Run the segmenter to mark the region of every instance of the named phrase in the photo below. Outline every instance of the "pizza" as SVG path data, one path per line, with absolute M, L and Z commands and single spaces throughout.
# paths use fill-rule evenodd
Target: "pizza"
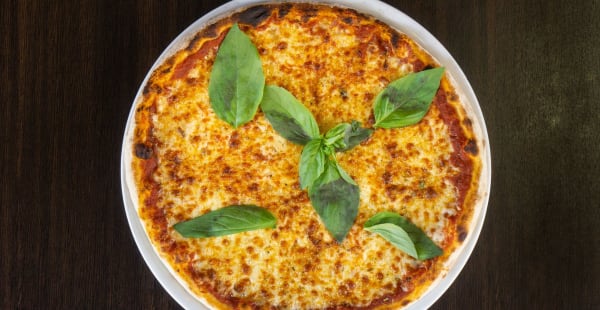
M 195 35 L 188 44 L 157 67 L 143 88 L 143 93 L 135 108 L 135 121 L 131 145 L 131 168 L 138 214 L 152 243 L 164 262 L 193 295 L 214 309 L 333 309 L 400 308 L 419 298 L 435 279 L 443 275 L 447 260 L 467 237 L 477 198 L 481 168 L 480 147 L 471 122 L 447 72 L 443 74 L 424 116 L 415 124 L 398 128 L 377 128 L 374 102 L 390 83 L 409 75 L 441 67 L 430 55 L 406 35 L 371 17 L 347 8 L 316 4 L 285 3 L 252 6 L 210 23 Z M 256 48 L 266 84 L 286 89 L 314 117 L 320 133 L 325 133 L 343 122 L 361 124 L 370 134 L 352 149 L 332 155 L 360 191 L 356 212 L 342 238 L 333 235 L 298 177 L 303 146 L 289 141 L 275 130 L 271 121 L 260 108 L 248 122 L 233 127 L 218 116 L 212 106 L 209 88 L 212 71 L 222 43 L 234 26 L 244 33 Z M 255 205 L 268 211 L 277 221 L 274 227 L 205 238 L 187 238 L 174 228 L 177 224 L 232 205 Z M 429 259 L 416 259 L 364 225 L 380 212 L 391 212 L 403 216 L 422 231 L 441 251 Z

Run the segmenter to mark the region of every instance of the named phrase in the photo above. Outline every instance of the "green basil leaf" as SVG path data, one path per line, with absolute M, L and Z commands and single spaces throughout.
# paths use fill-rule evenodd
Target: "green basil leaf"
M 276 224 L 276 219 L 267 209 L 252 205 L 234 205 L 215 210 L 198 217 L 182 222 L 176 224 L 172 227 L 184 237 L 191 238 L 198 238 L 227 235 L 242 232 L 266 228 L 275 228 Z
M 345 170 L 343 170 L 337 161 L 334 161 L 337 171 L 341 178 L 345 180 L 348 183 L 357 186 L 356 182 L 349 176 Z
M 376 233 L 380 235 L 385 239 L 396 247 L 403 251 L 414 258 L 418 258 L 418 253 L 413 242 L 407 232 L 400 227 L 396 225 L 389 223 L 385 223 L 367 227 L 365 227 L 365 230 Z
M 416 250 L 417 255 L 412 255 L 408 252 L 408 254 L 420 260 L 424 260 L 438 256 L 443 254 L 442 249 L 435 244 L 423 231 L 404 217 L 398 214 L 391 212 L 380 212 L 366 221 L 364 225 L 365 229 L 378 233 L 378 231 L 374 231 L 372 228 L 384 224 L 390 224 L 396 226 L 405 232 L 413 243 Z M 381 235 L 389 241 L 388 237 L 382 234 Z M 405 250 L 403 248 L 399 247 L 401 250 Z
M 313 139 L 305 145 L 302 151 L 299 168 L 299 175 L 301 188 L 305 189 L 314 183 L 317 178 L 324 172 L 327 155 L 322 146 L 323 140 L 321 139 Z
M 238 25 L 234 24 L 219 47 L 211 73 L 208 87 L 211 106 L 218 117 L 236 128 L 252 120 L 257 110 L 263 95 L 265 80 L 258 52 L 248 36 L 239 29 Z
M 325 145 L 334 147 L 336 151 L 346 151 L 351 149 L 370 137 L 373 131 L 372 129 L 362 128 L 360 122 L 354 120 L 350 123 L 352 124 L 344 123 L 339 124 L 326 133 L 324 141 Z
M 346 147 L 344 140 L 346 130 L 350 127 L 350 124 L 342 123 L 332 128 L 325 134 L 324 139 L 324 143 L 326 146 L 330 146 L 337 150 L 338 148 L 342 148 Z
M 313 207 L 319 215 L 324 224 L 327 229 L 338 242 L 342 242 L 353 224 L 358 213 L 359 197 L 359 187 L 353 182 L 349 182 L 341 175 L 343 174 L 349 177 L 337 164 L 334 159 L 328 159 L 325 166 L 325 170 L 309 189 L 309 196 Z
M 283 137 L 292 142 L 303 145 L 314 139 L 320 137 L 318 125 L 311 112 L 290 93 L 286 89 L 276 86 L 265 86 L 263 99 L 260 105 L 262 110 L 274 129 Z
M 371 129 L 361 127 L 361 123 L 357 121 L 353 120 L 350 125 L 346 127 L 346 130 L 344 136 L 344 141 L 345 147 L 337 149 L 335 151 L 346 151 L 351 149 L 370 137 L 374 131 Z
M 374 127 L 379 128 L 397 128 L 412 125 L 417 123 L 425 116 L 438 89 L 445 69 L 440 67 L 410 74 L 392 82 L 375 98 L 374 108 L 375 122 Z

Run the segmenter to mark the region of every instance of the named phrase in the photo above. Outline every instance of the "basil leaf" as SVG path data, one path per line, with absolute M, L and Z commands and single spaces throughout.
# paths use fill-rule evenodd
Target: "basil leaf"
M 347 172 L 340 167 L 338 162 L 336 161 L 334 161 L 338 174 L 339 172 L 340 177 L 344 179 L 347 183 L 358 186 L 357 185 L 356 183 L 347 173 Z
M 327 229 L 338 242 L 342 242 L 353 224 L 358 213 L 359 197 L 359 187 L 353 182 L 349 182 L 341 175 L 343 174 L 349 177 L 337 164 L 334 160 L 328 158 L 323 174 L 309 188 L 309 196 L 313 207 L 319 215 L 324 224 Z
M 357 121 L 353 120 L 350 125 L 346 127 L 346 129 L 344 137 L 344 141 L 345 147 L 337 149 L 335 151 L 346 151 L 351 149 L 370 137 L 374 131 L 371 129 L 361 127 L 361 123 Z
M 408 75 L 392 82 L 375 98 L 374 108 L 375 122 L 374 127 L 379 128 L 397 128 L 412 125 L 417 123 L 425 116 L 438 89 L 445 69 L 440 67 L 419 72 Z
M 407 232 L 400 227 L 396 225 L 388 223 L 384 223 L 368 227 L 366 227 L 365 230 L 376 233 L 380 235 L 389 242 L 398 248 L 414 258 L 418 258 L 418 254 L 414 244 Z
M 276 219 L 267 209 L 252 205 L 234 205 L 215 210 L 193 219 L 175 224 L 173 228 L 184 237 L 191 238 L 197 238 L 228 235 L 246 231 L 255 230 L 265 228 L 275 228 L 276 224 Z
M 373 228 L 381 225 L 388 224 L 395 225 L 409 236 L 416 250 L 417 255 L 413 255 L 406 251 L 410 255 L 419 260 L 424 260 L 438 256 L 443 254 L 442 249 L 435 244 L 423 231 L 404 217 L 398 214 L 391 212 L 380 212 L 365 222 L 364 226 L 366 230 L 378 233 L 384 237 L 387 241 L 393 242 L 388 239 L 389 235 L 385 235 Z M 405 251 L 405 249 L 395 244 L 394 244 L 402 250 Z M 390 231 L 389 229 L 385 229 L 386 231 Z
M 342 123 L 338 125 L 331 129 L 326 133 L 324 141 L 325 145 L 334 147 L 336 151 L 346 151 L 351 149 L 370 137 L 373 131 L 372 129 L 362 128 L 360 122 L 353 120 L 350 124 L 346 123 Z
M 211 106 L 218 117 L 236 128 L 252 120 L 262 99 L 265 80 L 258 52 L 248 36 L 239 29 L 238 25 L 234 24 L 219 47 L 211 73 L 208 87 Z
M 318 125 L 311 112 L 290 93 L 286 89 L 276 86 L 265 86 L 264 95 L 260 105 L 262 110 L 274 129 L 281 135 L 289 141 L 302 145 L 306 144 L 311 140 L 319 137 L 319 130 Z
M 313 139 L 305 145 L 302 151 L 299 168 L 299 175 L 301 188 L 305 189 L 314 183 L 317 178 L 324 172 L 327 155 L 322 145 L 323 141 L 322 139 Z
M 346 123 L 342 123 L 332 128 L 325 134 L 324 139 L 324 143 L 326 146 L 330 146 L 335 149 L 347 147 L 344 141 L 345 133 L 347 129 L 350 125 Z

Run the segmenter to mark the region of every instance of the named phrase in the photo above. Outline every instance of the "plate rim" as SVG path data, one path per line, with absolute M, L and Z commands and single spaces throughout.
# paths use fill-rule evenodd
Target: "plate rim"
M 407 35 L 419 45 L 439 63 L 444 66 L 462 102 L 468 116 L 476 119 L 473 129 L 476 133 L 482 164 L 477 200 L 475 204 L 469 233 L 463 242 L 446 261 L 444 274 L 437 277 L 417 299 L 409 303 L 405 309 L 415 309 L 428 308 L 442 296 L 457 278 L 471 256 L 481 232 L 487 211 L 491 187 L 491 153 L 488 133 L 479 102 L 469 82 L 461 68 L 444 46 L 424 27 L 399 9 L 379 0 L 296 0 L 275 1 L 271 0 L 232 0 L 215 8 L 194 21 L 173 39 L 152 65 L 139 87 L 131 106 L 124 132 L 121 151 L 120 170 L 121 188 L 125 212 L 129 227 L 137 247 L 145 262 L 155 278 L 173 299 L 182 307 L 188 309 L 210 309 L 205 300 L 195 295 L 162 258 L 151 242 L 143 224 L 137 213 L 137 203 L 132 198 L 137 196 L 129 165 L 132 159 L 131 151 L 135 108 L 142 97 L 143 89 L 154 71 L 169 57 L 186 46 L 189 40 L 206 25 L 219 19 L 253 5 L 285 2 L 326 4 L 350 8 L 364 14 L 372 16 L 393 28 Z

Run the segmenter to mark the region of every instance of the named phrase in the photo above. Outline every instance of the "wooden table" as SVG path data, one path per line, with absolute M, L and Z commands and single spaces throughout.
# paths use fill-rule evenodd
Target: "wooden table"
M 11 1 L 0 2 L 0 138 L 0 307 L 31 309 L 178 309 L 177 303 L 163 290 L 144 263 L 131 236 L 124 212 L 119 177 L 120 150 L 125 123 L 135 94 L 147 71 L 167 44 L 189 24 L 224 1 L 55 1 Z M 493 187 L 485 226 L 473 254 L 460 276 L 433 309 L 600 309 L 600 57 L 600 3 L 596 1 L 421 1 L 389 0 L 391 4 L 413 17 L 442 42 L 462 67 L 477 95 L 488 125 L 493 160 Z

